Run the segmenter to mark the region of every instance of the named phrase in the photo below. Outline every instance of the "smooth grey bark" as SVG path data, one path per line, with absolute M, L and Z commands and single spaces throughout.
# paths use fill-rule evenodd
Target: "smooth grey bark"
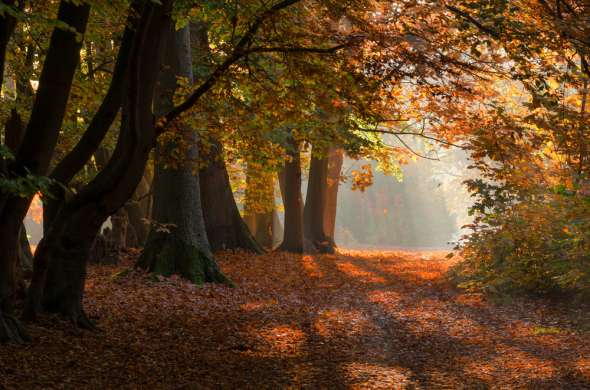
M 138 266 L 152 272 L 167 276 L 177 274 L 198 284 L 206 282 L 224 282 L 228 281 L 219 270 L 211 252 L 202 211 L 198 171 L 195 167 L 198 159 L 198 139 L 194 130 L 185 124 L 178 130 L 187 145 L 183 161 L 178 162 L 178 166 L 167 166 L 166 161 L 173 149 L 181 147 L 179 142 L 170 141 L 156 148 L 156 170 L 154 180 L 154 204 L 152 214 L 154 225 L 151 229 L 144 251 L 138 262 Z M 189 84 L 193 82 L 190 30 L 188 26 L 180 30 L 169 33 L 165 62 L 159 78 L 159 83 L 155 99 L 156 116 L 163 115 L 173 108 L 174 93 L 177 88 L 177 77 L 188 78 Z

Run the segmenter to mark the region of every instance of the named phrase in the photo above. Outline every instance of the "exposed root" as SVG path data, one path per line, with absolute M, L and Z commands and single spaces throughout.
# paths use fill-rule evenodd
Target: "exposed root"
M 75 307 L 69 310 L 64 314 L 66 319 L 67 319 L 77 328 L 86 330 L 93 331 L 97 330 L 97 327 L 94 321 L 90 320 L 81 306 L 76 305 Z
M 11 315 L 6 314 L 0 312 L 0 343 L 12 342 L 22 344 L 31 341 L 31 339 L 23 325 L 20 322 L 20 321 Z

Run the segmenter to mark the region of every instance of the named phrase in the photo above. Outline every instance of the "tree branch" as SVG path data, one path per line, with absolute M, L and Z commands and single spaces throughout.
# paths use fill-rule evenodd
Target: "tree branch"
M 466 147 L 447 141 L 421 133 L 413 132 L 398 132 L 380 129 L 358 129 L 365 132 L 388 134 L 393 135 L 397 137 L 399 136 L 406 135 L 416 136 L 436 142 L 445 145 L 455 147 L 461 149 L 466 149 Z
M 265 20 L 272 16 L 281 10 L 301 1 L 302 0 L 283 0 L 257 16 L 251 25 L 238 42 L 232 52 L 211 74 L 198 88 L 181 103 L 175 107 L 157 121 L 156 130 L 158 134 L 162 133 L 169 124 L 197 103 L 197 102 L 231 66 L 246 55 L 248 50 L 244 50 L 251 42 Z

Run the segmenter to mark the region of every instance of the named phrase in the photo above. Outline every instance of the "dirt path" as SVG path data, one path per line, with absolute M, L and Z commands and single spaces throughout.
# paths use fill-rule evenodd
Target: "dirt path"
M 257 256 L 227 253 L 219 256 L 222 268 L 240 286 L 234 289 L 218 286 L 195 287 L 175 279 L 153 280 L 141 273 L 112 276 L 125 267 L 99 267 L 91 270 L 86 303 L 90 313 L 100 318 L 101 333 L 78 333 L 56 319 L 47 319 L 39 326 L 31 327 L 35 342 L 27 347 L 0 346 L 0 387 L 13 388 L 269 388 L 385 389 L 492 388 L 590 388 L 590 324 L 587 312 L 560 310 L 553 304 L 539 300 L 517 300 L 508 304 L 494 305 L 480 296 L 460 293 L 444 283 L 443 275 L 451 263 L 441 252 L 362 252 L 346 251 L 336 256 L 300 256 L 280 254 Z

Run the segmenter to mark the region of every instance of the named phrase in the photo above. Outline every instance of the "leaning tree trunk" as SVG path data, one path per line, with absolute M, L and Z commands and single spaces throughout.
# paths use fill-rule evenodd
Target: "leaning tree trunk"
M 121 129 L 115 150 L 106 167 L 93 179 L 59 209 L 50 228 L 39 245 L 34 258 L 34 270 L 25 307 L 24 318 L 33 320 L 42 309 L 62 314 L 80 327 L 93 327 L 84 312 L 82 304 L 87 262 L 92 244 L 105 220 L 124 205 L 134 192 L 143 175 L 150 153 L 155 143 L 157 133 L 152 107 L 155 86 L 163 55 L 164 43 L 161 36 L 173 26 L 170 13 L 173 0 L 163 0 L 158 3 L 153 2 L 145 3 L 136 30 L 128 72 L 135 76 L 130 79 L 123 112 Z
M 314 155 L 315 149 L 312 154 L 309 172 L 309 177 L 306 200 L 304 210 L 304 235 L 306 239 L 310 241 L 316 250 L 321 253 L 334 253 L 334 248 L 328 239 L 325 230 L 324 221 L 328 181 L 328 157 Z
M 131 6 L 130 15 L 127 20 L 128 25 L 125 29 L 113 71 L 113 75 L 108 90 L 95 114 L 89 124 L 87 129 L 73 149 L 56 165 L 50 175 L 58 184 L 52 186 L 51 190 L 53 197 L 45 199 L 43 213 L 44 229 L 49 230 L 54 217 L 65 201 L 66 194 L 62 185 L 69 185 L 74 177 L 88 162 L 94 154 L 98 170 L 106 165 L 109 157 L 107 150 L 100 147 L 101 143 L 114 121 L 121 108 L 125 90 L 128 83 L 128 70 L 130 54 L 135 32 L 133 22 L 135 17 L 134 13 L 139 12 L 137 2 Z
M 58 20 L 74 29 L 54 28 L 40 77 L 37 91 L 30 118 L 21 144 L 14 160 L 9 165 L 7 170 L 13 178 L 25 176 L 30 173 L 36 175 L 46 175 L 54 151 L 65 112 L 74 74 L 78 65 L 81 42 L 78 34 L 84 35 L 90 11 L 90 5 L 61 1 L 58 12 Z M 19 236 L 21 225 L 33 196 L 23 197 L 3 193 L 0 199 L 0 267 L 0 340 L 22 341 L 26 336 L 15 319 L 6 316 L 10 312 L 14 296 L 16 263 L 18 254 Z
M 327 239 L 333 247 L 336 247 L 335 238 L 335 232 L 337 209 L 338 192 L 340 183 L 341 171 L 343 163 L 343 150 L 339 148 L 331 148 L 329 154 L 327 186 L 326 201 L 324 217 L 324 228 Z
M 228 249 L 243 249 L 263 254 L 264 250 L 255 240 L 241 216 L 232 193 L 229 177 L 221 151 L 222 147 L 220 143 L 214 142 L 210 151 L 205 158 L 207 166 L 201 169 L 199 173 L 200 179 L 201 199 L 205 223 L 210 244 L 213 251 Z
M 303 218 L 303 202 L 301 194 L 301 162 L 299 146 L 294 143 L 292 152 L 291 150 L 291 159 L 285 164 L 284 175 L 284 183 L 283 200 L 285 211 L 284 238 L 279 250 L 295 253 L 303 253 L 304 249 Z
M 177 274 L 197 284 L 208 282 L 228 282 L 227 278 L 221 273 L 212 255 L 207 237 L 201 204 L 198 171 L 193 174 L 193 166 L 198 160 L 198 141 L 194 130 L 185 125 L 180 134 L 186 141 L 187 149 L 183 161 L 178 162 L 178 167 L 167 167 L 167 158 L 171 158 L 171 151 L 179 148 L 179 144 L 173 141 L 169 141 L 157 149 L 156 173 L 154 179 L 154 202 L 153 215 L 154 225 L 149 234 L 144 250 L 137 263 L 138 266 L 149 271 L 166 276 Z M 170 31 L 167 47 L 166 61 L 160 76 L 159 89 L 156 95 L 155 107 L 157 115 L 162 115 L 173 108 L 173 99 L 177 84 L 177 77 L 187 78 L 190 84 L 193 80 L 189 26 L 176 32 Z

